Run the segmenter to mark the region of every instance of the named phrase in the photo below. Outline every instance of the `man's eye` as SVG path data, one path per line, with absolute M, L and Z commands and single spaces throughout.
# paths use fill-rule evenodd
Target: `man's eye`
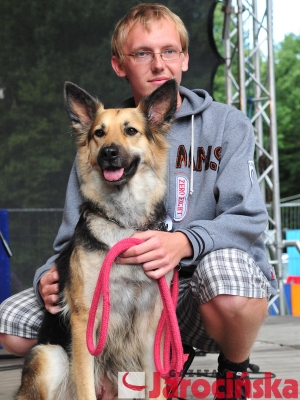
M 148 56 L 149 54 L 149 52 L 146 52 L 142 51 L 135 54 L 135 56 L 139 58 L 144 58 Z
M 168 50 L 164 50 L 163 53 L 169 55 L 171 55 L 175 53 L 175 50 L 173 49 L 166 49 Z

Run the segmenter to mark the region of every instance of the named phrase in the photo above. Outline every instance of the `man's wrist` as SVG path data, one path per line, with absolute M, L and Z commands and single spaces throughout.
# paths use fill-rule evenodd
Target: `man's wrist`
M 173 233 L 179 236 L 179 240 L 175 242 L 179 244 L 180 252 L 180 259 L 187 258 L 191 258 L 193 255 L 193 248 L 191 243 L 188 237 L 183 232 L 177 231 Z

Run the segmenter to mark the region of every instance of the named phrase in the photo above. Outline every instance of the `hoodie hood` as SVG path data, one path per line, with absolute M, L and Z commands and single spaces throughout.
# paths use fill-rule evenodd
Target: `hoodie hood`
M 204 111 L 210 106 L 213 101 L 212 97 L 206 91 L 201 89 L 189 90 L 182 86 L 179 86 L 179 91 L 182 98 L 182 103 L 176 114 L 176 118 L 179 118 L 198 114 Z

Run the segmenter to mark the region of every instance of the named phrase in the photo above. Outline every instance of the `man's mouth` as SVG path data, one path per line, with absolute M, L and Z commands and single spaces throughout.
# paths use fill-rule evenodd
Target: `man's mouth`
M 151 84 L 157 85 L 161 85 L 170 79 L 166 77 L 156 77 L 158 78 L 154 78 L 148 82 L 152 83 Z

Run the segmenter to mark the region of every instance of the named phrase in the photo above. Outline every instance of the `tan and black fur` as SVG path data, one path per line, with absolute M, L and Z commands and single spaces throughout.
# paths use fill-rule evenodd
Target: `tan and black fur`
M 81 216 L 69 247 L 59 256 L 57 263 L 60 279 L 60 291 L 62 312 L 57 315 L 46 313 L 37 344 L 28 355 L 23 369 L 21 385 L 16 400 L 89 400 L 118 398 L 117 383 L 118 371 L 146 371 L 146 385 L 151 388 L 152 373 L 155 369 L 153 361 L 153 345 L 157 324 L 161 314 L 162 306 L 156 281 L 147 277 L 140 265 L 113 265 L 111 272 L 110 289 L 111 308 L 107 341 L 103 353 L 97 358 L 89 354 L 86 343 L 86 332 L 88 316 L 97 279 L 103 260 L 108 250 L 121 239 L 132 236 L 135 232 L 150 229 L 159 229 L 165 218 L 164 200 L 166 185 L 167 151 L 167 137 L 176 109 L 177 87 L 175 80 L 170 80 L 160 87 L 151 95 L 141 100 L 137 108 L 104 109 L 103 105 L 77 86 L 67 82 L 65 86 L 66 105 L 76 139 L 78 150 L 77 166 L 81 176 L 81 191 L 84 202 L 81 207 Z M 101 319 L 101 305 L 98 310 L 96 325 L 98 329 Z M 167 277 L 169 283 L 172 277 L 171 272 Z

